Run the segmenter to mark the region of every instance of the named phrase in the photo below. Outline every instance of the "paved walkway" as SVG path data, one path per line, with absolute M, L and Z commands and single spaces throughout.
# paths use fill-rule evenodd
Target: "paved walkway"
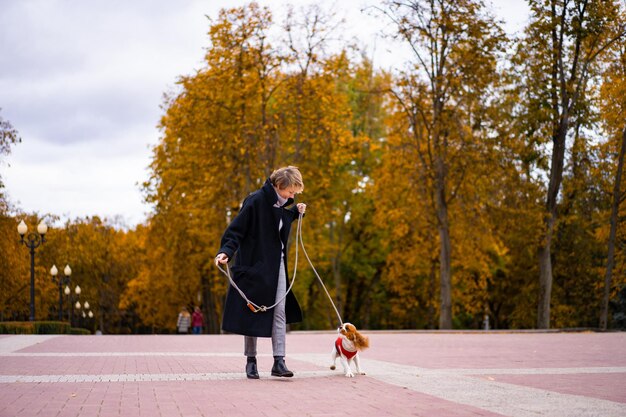
M 529 416 L 626 416 L 626 333 L 460 333 L 370 332 L 371 348 L 362 354 L 362 366 L 368 375 L 348 378 L 328 367 L 335 333 L 329 332 L 294 332 L 287 335 L 287 366 L 297 374 L 294 378 L 274 378 L 269 375 L 272 363 L 270 339 L 259 339 L 259 358 L 260 380 L 247 380 L 244 374 L 243 341 L 241 336 L 227 335 L 180 336 L 176 335 L 127 336 L 18 336 L 0 335 L 0 417 L 127 417 L 292 416 Z

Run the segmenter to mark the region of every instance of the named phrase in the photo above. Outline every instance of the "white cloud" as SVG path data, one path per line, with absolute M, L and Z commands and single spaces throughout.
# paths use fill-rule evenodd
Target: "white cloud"
M 24 141 L 17 145 L 0 169 L 10 199 L 25 211 L 57 214 L 70 218 L 98 215 L 105 217 L 122 216 L 131 226 L 143 221 L 148 207 L 143 204 L 139 184 L 147 179 L 147 167 L 150 162 L 150 147 L 157 142 L 159 135 L 156 126 L 161 115 L 162 94 L 172 88 L 179 76 L 191 73 L 201 65 L 207 39 L 208 23 L 205 14 L 210 13 L 208 2 L 120 1 L 77 2 L 68 0 L 15 2 L 0 0 L 3 11 L 0 15 L 0 103 L 3 119 L 10 121 L 19 132 Z
M 209 23 L 205 15 L 217 17 L 218 8 L 240 6 L 248 1 L 187 0 L 174 2 L 169 0 L 97 0 L 88 2 L 67 0 L 0 0 L 0 116 L 14 125 L 23 139 L 0 169 L 10 200 L 27 212 L 50 213 L 72 218 L 96 215 L 107 217 L 120 215 L 132 226 L 143 221 L 149 208 L 143 204 L 139 184 L 146 180 L 152 147 L 160 137 L 156 127 L 162 112 L 160 108 L 163 93 L 175 88 L 177 78 L 200 69 L 207 44 Z M 376 52 L 375 64 L 386 68 L 399 59 L 397 46 L 387 46 L 376 32 L 383 24 L 380 19 L 361 13 L 361 8 L 375 1 L 348 0 L 340 1 L 321 0 L 316 2 L 326 8 L 332 6 L 349 21 L 346 39 L 355 35 L 370 54 Z M 499 10 L 511 19 L 519 15 L 510 7 L 521 4 L 524 0 L 501 0 Z M 265 0 L 258 3 L 270 6 L 280 22 L 280 10 L 287 2 Z M 309 4 L 311 0 L 294 0 L 296 8 Z
M 149 151 L 135 148 L 131 131 L 131 137 L 123 137 L 108 141 L 85 142 L 77 144 L 64 144 L 36 139 L 25 142 L 15 149 L 11 163 L 11 167 L 2 173 L 8 188 L 9 198 L 21 207 L 32 208 L 40 214 L 57 214 L 67 218 L 83 217 L 89 215 L 97 215 L 110 218 L 119 215 L 131 226 L 143 221 L 148 207 L 142 204 L 140 189 L 140 183 L 148 177 L 145 168 L 149 163 Z M 144 136 L 146 132 L 136 132 Z

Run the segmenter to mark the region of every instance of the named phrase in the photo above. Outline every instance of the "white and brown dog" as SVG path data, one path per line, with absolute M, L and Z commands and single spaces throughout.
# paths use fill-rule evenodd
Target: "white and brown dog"
M 336 370 L 335 364 L 338 357 L 342 365 L 346 377 L 354 377 L 355 375 L 350 368 L 353 361 L 355 365 L 357 374 L 362 375 L 366 374 L 360 369 L 359 352 L 360 351 L 369 347 L 369 339 L 358 332 L 355 326 L 350 323 L 344 323 L 338 330 L 339 336 L 336 340 L 332 353 L 332 363 L 329 369 Z

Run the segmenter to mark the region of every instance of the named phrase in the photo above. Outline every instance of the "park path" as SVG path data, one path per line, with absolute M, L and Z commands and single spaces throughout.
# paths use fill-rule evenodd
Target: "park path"
M 626 333 L 492 332 L 373 332 L 365 332 L 371 339 L 371 348 L 362 353 L 362 365 L 368 375 L 349 378 L 328 368 L 335 332 L 290 332 L 287 337 L 287 366 L 296 373 L 294 378 L 273 378 L 268 374 L 272 364 L 270 340 L 259 339 L 259 360 L 260 380 L 247 380 L 243 371 L 244 364 L 242 336 L 232 335 L 59 336 L 0 335 L 0 417 L 100 417 L 319 416 L 512 416 L 516 417 L 557 416 L 626 417 Z

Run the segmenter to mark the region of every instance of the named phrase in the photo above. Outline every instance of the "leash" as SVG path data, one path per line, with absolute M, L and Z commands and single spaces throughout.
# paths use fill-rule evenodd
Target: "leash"
M 298 231 L 300 234 L 300 243 L 302 247 L 303 252 L 305 256 L 316 276 L 318 280 L 325 292 L 337 316 L 340 326 L 343 326 L 343 322 L 340 314 L 334 302 L 322 280 L 320 276 L 313 265 L 306 251 L 303 240 L 301 234 L 301 228 L 299 228 Z M 302 223 L 302 214 L 300 214 L 299 225 Z
M 296 235 L 296 244 L 293 276 L 289 287 L 286 291 L 283 297 L 270 306 L 259 305 L 250 300 L 242 290 L 237 286 L 232 277 L 228 263 L 226 265 L 226 269 L 222 268 L 219 264 L 216 265 L 218 269 L 228 277 L 230 283 L 245 301 L 249 309 L 254 313 L 265 312 L 275 307 L 285 299 L 287 295 L 291 290 L 295 282 L 297 271 L 299 245 L 301 247 L 303 252 L 312 269 L 330 301 L 339 321 L 340 325 L 344 325 L 338 310 L 335 305 L 332 298 L 322 280 L 311 261 L 306 251 L 302 237 L 302 230 L 303 214 L 299 212 L 299 216 Z
M 231 285 L 237 290 L 241 297 L 245 300 L 248 307 L 253 313 L 264 312 L 273 308 L 285 299 L 292 288 L 296 277 L 297 271 L 298 249 L 298 240 L 301 233 L 301 221 L 299 221 L 297 226 L 296 243 L 296 250 L 294 270 L 290 286 L 286 291 L 284 295 L 271 306 L 259 305 L 250 300 L 234 281 L 231 275 L 228 264 L 227 262 L 225 271 L 218 263 L 217 265 L 218 269 L 227 276 Z M 299 220 L 303 219 L 301 212 L 299 215 Z

